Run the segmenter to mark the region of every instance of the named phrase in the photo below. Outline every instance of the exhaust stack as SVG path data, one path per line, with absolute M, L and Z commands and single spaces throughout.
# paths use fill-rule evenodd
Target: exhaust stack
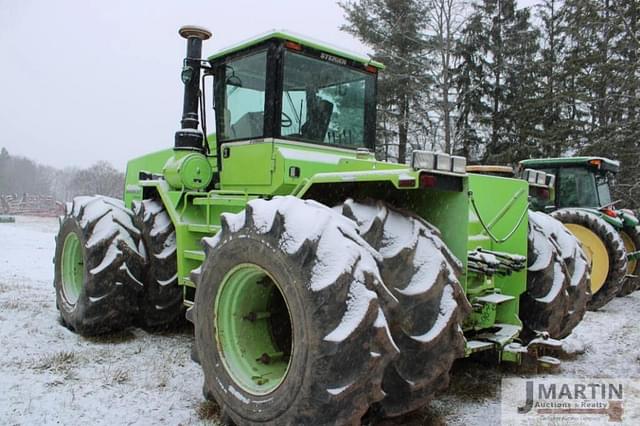
M 203 141 L 204 136 L 199 129 L 199 116 L 198 112 L 199 104 L 202 44 L 202 40 L 207 40 L 212 36 L 211 32 L 203 28 L 195 26 L 184 26 L 179 29 L 179 33 L 183 38 L 187 39 L 187 50 L 182 71 L 181 77 L 185 87 L 184 94 L 183 111 L 181 123 L 181 129 L 175 133 L 175 140 L 174 149 L 179 150 L 193 150 L 200 151 L 204 150 Z

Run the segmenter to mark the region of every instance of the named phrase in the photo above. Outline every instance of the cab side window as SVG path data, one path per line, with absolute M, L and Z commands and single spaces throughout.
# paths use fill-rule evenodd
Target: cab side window
M 223 127 L 222 140 L 253 139 L 264 137 L 264 122 L 266 79 L 266 72 L 267 52 L 265 51 L 257 54 L 231 61 L 226 64 L 225 75 L 224 110 L 219 112 L 223 115 Z

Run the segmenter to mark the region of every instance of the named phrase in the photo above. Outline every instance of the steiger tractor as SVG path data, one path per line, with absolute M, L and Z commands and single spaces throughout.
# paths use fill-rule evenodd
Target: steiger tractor
M 132 325 L 154 328 L 169 325 L 186 317 L 195 325 L 194 357 L 204 370 L 204 396 L 217 401 L 226 417 L 237 424 L 355 424 L 364 416 L 394 417 L 420 408 L 448 383 L 453 360 L 479 352 L 495 355 L 496 360 L 516 362 L 536 357 L 540 365 L 554 365 L 557 359 L 544 355 L 582 319 L 589 294 L 589 268 L 578 241 L 556 220 L 528 209 L 529 186 L 524 180 L 467 174 L 465 158 L 414 150 L 410 166 L 375 160 L 376 83 L 383 64 L 284 32 L 273 32 L 201 59 L 202 42 L 212 35 L 199 27 L 182 27 L 179 32 L 188 42 L 181 76 L 185 87 L 182 123 L 172 148 L 134 159 L 127 166 L 124 202 L 99 196 L 76 198 L 61 220 L 55 259 L 55 290 L 63 323 L 83 336 L 106 333 Z M 207 136 L 205 83 L 212 86 L 216 132 Z M 547 182 L 546 173 L 536 172 L 536 181 Z
M 592 265 L 592 298 L 589 304 L 589 309 L 598 309 L 617 295 L 624 296 L 636 290 L 640 284 L 640 230 L 638 219 L 631 210 L 614 208 L 619 201 L 612 201 L 610 187 L 611 181 L 619 171 L 620 166 L 617 161 L 599 157 L 571 157 L 525 160 L 520 163 L 523 168 L 542 170 L 556 176 L 555 196 L 546 203 L 543 209 L 562 222 L 581 242 Z

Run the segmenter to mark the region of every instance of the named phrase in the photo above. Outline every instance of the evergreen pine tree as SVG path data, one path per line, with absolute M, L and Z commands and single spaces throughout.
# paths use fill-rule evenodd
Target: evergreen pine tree
M 387 146 L 382 150 L 391 158 L 403 164 L 407 158 L 407 148 L 412 127 L 422 127 L 427 116 L 414 111 L 420 111 L 430 87 L 430 81 L 425 64 L 427 42 L 423 39 L 426 15 L 423 3 L 417 0 L 356 0 L 339 3 L 344 10 L 348 24 L 341 28 L 352 34 L 372 49 L 374 58 L 384 63 L 388 67 L 381 75 L 379 82 L 379 118 L 378 141 L 386 141 Z M 389 149 L 390 133 L 397 132 L 398 145 L 396 150 Z

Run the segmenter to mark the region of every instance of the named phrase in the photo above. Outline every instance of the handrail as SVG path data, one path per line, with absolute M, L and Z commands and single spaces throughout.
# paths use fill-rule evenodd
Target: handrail
M 494 242 L 499 244 L 505 242 L 513 236 L 522 223 L 529 210 L 529 202 L 523 212 L 520 216 L 516 225 L 505 237 L 501 238 L 496 237 L 491 231 L 482 218 L 479 211 L 474 199 L 472 191 L 469 191 L 469 196 L 471 204 L 480 223 L 487 234 Z

